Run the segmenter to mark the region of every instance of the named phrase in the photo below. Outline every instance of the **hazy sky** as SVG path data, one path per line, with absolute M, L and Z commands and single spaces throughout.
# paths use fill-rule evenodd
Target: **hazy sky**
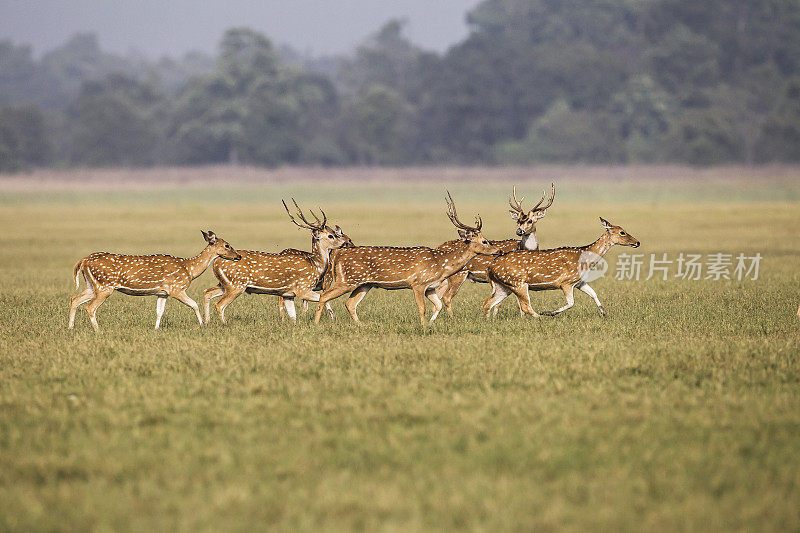
M 466 36 L 465 13 L 480 0 L 128 0 L 0 0 L 0 39 L 10 39 L 17 44 L 32 44 L 36 55 L 60 45 L 72 34 L 78 32 L 95 32 L 102 48 L 106 51 L 124 53 L 134 49 L 154 58 L 164 55 L 178 56 L 190 50 L 214 51 L 224 30 L 234 26 L 248 26 L 266 34 L 276 44 L 288 44 L 302 51 L 309 51 L 317 55 L 347 52 L 391 18 L 407 18 L 406 34 L 414 43 L 431 50 L 443 51 Z

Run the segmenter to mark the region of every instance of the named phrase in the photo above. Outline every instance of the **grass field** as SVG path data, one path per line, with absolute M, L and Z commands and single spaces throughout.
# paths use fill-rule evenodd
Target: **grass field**
M 530 200 L 550 183 L 538 172 L 491 170 L 449 171 L 445 184 L 424 182 L 414 172 L 373 179 L 301 180 L 102 185 L 87 172 L 65 182 L 28 176 L 0 183 L 0 289 L 0 530 L 249 530 L 271 527 L 288 530 L 800 530 L 800 292 L 800 169 L 722 169 L 707 177 L 690 170 L 653 171 L 639 180 L 624 169 L 596 173 L 569 168 L 556 171 L 557 200 L 537 229 L 543 247 L 590 243 L 601 234 L 598 215 L 622 226 L 643 243 L 636 254 L 727 253 L 763 254 L 759 280 L 598 280 L 592 284 L 610 315 L 602 319 L 589 298 L 577 292 L 575 307 L 558 317 L 522 318 L 509 298 L 497 319 L 486 322 L 478 312 L 489 286 L 468 283 L 454 301 L 455 319 L 442 315 L 430 328 L 420 328 L 411 291 L 372 291 L 358 309 L 363 326 L 352 325 L 340 299 L 333 303 L 338 318 L 314 327 L 309 313 L 293 325 L 278 318 L 275 297 L 243 295 L 227 309 L 228 325 L 198 326 L 190 309 L 171 299 L 160 331 L 154 331 L 155 299 L 113 295 L 97 312 L 102 331 L 95 335 L 81 307 L 74 332 L 66 329 L 74 261 L 93 251 L 195 255 L 204 245 L 199 229 L 210 229 L 242 249 L 309 248 L 309 236 L 286 220 L 279 198 L 294 195 L 301 204 L 320 203 L 358 244 L 436 245 L 456 235 L 444 212 L 444 187 L 451 190 L 464 220 L 479 210 L 488 238 L 506 238 L 515 229 L 505 206 L 512 179 Z M 537 311 L 562 306 L 561 293 L 533 293 Z M 197 300 L 214 279 L 209 270 L 190 287 L 189 294 Z M 617 255 L 634 250 L 615 246 L 607 256 L 613 269 Z

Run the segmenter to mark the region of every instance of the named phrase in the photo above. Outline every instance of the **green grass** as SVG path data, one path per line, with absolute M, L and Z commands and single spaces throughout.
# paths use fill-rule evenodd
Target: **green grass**
M 170 299 L 161 329 L 154 332 L 155 300 L 114 294 L 97 313 L 103 331 L 95 335 L 81 307 L 74 332 L 65 329 L 75 260 L 93 251 L 195 255 L 204 244 L 199 229 L 211 229 L 238 248 L 271 250 L 308 246 L 308 236 L 288 223 L 278 200 L 287 195 L 321 204 L 358 244 L 437 244 L 455 235 L 444 213 L 441 185 L 310 184 L 208 187 L 140 191 L 14 192 L 2 193 L 0 253 L 0 530 L 249 530 L 273 526 L 280 529 L 659 530 L 797 530 L 800 526 L 800 273 L 798 184 L 792 182 L 722 185 L 671 183 L 561 181 L 556 202 L 538 228 L 543 247 L 592 242 L 601 232 L 598 215 L 620 225 L 643 242 L 637 253 L 762 253 L 761 276 L 757 281 L 596 281 L 593 285 L 610 315 L 603 320 L 588 297 L 578 292 L 574 308 L 554 318 L 522 319 L 510 298 L 495 321 L 485 321 L 478 311 L 489 287 L 467 283 L 454 302 L 457 316 L 421 329 L 410 291 L 372 291 L 358 308 L 364 326 L 352 325 L 340 299 L 333 303 L 338 319 L 315 327 L 307 314 L 294 325 L 279 321 L 275 297 L 243 295 L 227 309 L 228 325 L 198 326 L 190 309 Z M 504 206 L 507 184 L 449 184 L 463 220 L 479 209 L 488 238 L 506 237 L 514 230 Z M 561 307 L 561 294 L 533 293 L 535 310 Z M 197 300 L 214 279 L 208 271 L 188 291 Z M 613 268 L 617 254 L 634 250 L 614 247 L 608 257 Z M 533 198 L 542 183 L 523 192 Z

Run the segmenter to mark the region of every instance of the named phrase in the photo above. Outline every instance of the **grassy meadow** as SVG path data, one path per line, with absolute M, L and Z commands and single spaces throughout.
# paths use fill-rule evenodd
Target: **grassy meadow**
M 37 174 L 0 179 L 0 489 L 0 530 L 301 530 L 800 530 L 800 178 L 800 168 L 770 169 L 479 169 L 254 171 L 217 169 L 204 181 L 201 170 L 125 171 L 116 179 L 105 171 Z M 337 320 L 314 325 L 311 312 L 294 324 L 279 319 L 275 297 L 243 294 L 225 311 L 230 324 L 199 327 L 191 309 L 170 298 L 160 331 L 154 331 L 155 298 L 113 294 L 97 312 L 102 331 L 94 333 L 82 306 L 73 332 L 66 329 L 75 260 L 95 251 L 197 255 L 204 243 L 199 229 L 211 229 L 238 248 L 277 251 L 289 246 L 309 249 L 310 237 L 289 222 L 279 200 L 293 195 L 303 207 L 319 204 L 359 244 L 436 245 L 456 235 L 445 214 L 444 188 L 450 189 L 464 222 L 480 211 L 487 238 L 510 238 L 515 227 L 506 208 L 512 182 L 533 203 L 553 178 L 558 188 L 554 205 L 537 227 L 542 248 L 589 243 L 601 234 L 599 215 L 623 227 L 643 243 L 640 249 L 614 247 L 606 256 L 613 270 L 619 253 L 668 254 L 721 252 L 763 256 L 758 280 L 692 280 L 668 279 L 614 280 L 612 275 L 591 283 L 609 314 L 602 319 L 590 298 L 576 291 L 574 308 L 556 317 L 520 317 L 512 297 L 505 301 L 496 320 L 485 321 L 479 309 L 490 287 L 467 282 L 454 302 L 455 318 L 442 314 L 432 326 L 420 328 L 411 291 L 371 291 L 359 307 L 360 327 L 350 321 L 341 298 L 333 302 Z M 562 294 L 531 293 L 534 310 L 563 306 Z M 196 301 L 215 281 L 209 269 L 188 291 Z M 160 184 L 158 172 L 174 173 Z

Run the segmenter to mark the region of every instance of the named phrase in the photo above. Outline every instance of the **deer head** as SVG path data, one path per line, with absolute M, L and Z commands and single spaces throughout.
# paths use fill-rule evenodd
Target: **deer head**
M 458 233 L 462 241 L 466 243 L 471 251 L 477 254 L 486 255 L 498 255 L 502 254 L 502 250 L 483 237 L 481 233 L 482 223 L 481 215 L 476 215 L 476 226 L 469 226 L 461 223 L 457 216 L 456 208 L 453 200 L 448 190 L 446 198 L 448 209 L 447 214 L 454 226 L 458 229 Z
M 215 235 L 213 231 L 209 230 L 208 232 L 201 230 L 201 232 L 211 250 L 215 255 L 225 259 L 238 261 L 243 256 L 231 247 L 229 243 Z
M 344 240 L 344 242 L 341 247 L 345 248 L 349 247 L 353 247 L 355 246 L 353 242 L 350 237 L 346 234 L 344 234 L 342 229 L 336 224 L 331 231 Z
M 285 209 L 291 221 L 300 228 L 311 230 L 312 237 L 312 241 L 320 246 L 321 249 L 328 250 L 338 248 L 345 246 L 353 246 L 351 239 L 344 233 L 338 225 L 332 228 L 326 225 L 327 217 L 322 209 L 318 207 L 323 217 L 321 221 L 313 211 L 309 211 L 316 221 L 313 223 L 308 221 L 296 201 L 292 198 L 298 216 L 303 224 L 297 222 L 290 212 L 284 200 L 282 200 Z
M 552 204 L 554 200 L 555 192 L 554 184 L 551 184 L 552 191 L 549 199 L 546 205 L 542 205 L 546 199 L 546 192 L 544 192 L 541 200 L 529 211 L 525 211 L 522 206 L 522 202 L 524 198 L 518 200 L 516 196 L 516 190 L 514 185 L 513 190 L 513 197 L 509 197 L 509 203 L 512 209 L 509 211 L 511 218 L 517 222 L 517 228 L 516 233 L 519 237 L 535 233 L 535 223 L 546 215 L 546 211 Z
M 636 248 L 640 246 L 640 242 L 619 226 L 614 225 L 601 217 L 600 220 L 602 225 L 610 239 L 612 244 L 617 244 Z

